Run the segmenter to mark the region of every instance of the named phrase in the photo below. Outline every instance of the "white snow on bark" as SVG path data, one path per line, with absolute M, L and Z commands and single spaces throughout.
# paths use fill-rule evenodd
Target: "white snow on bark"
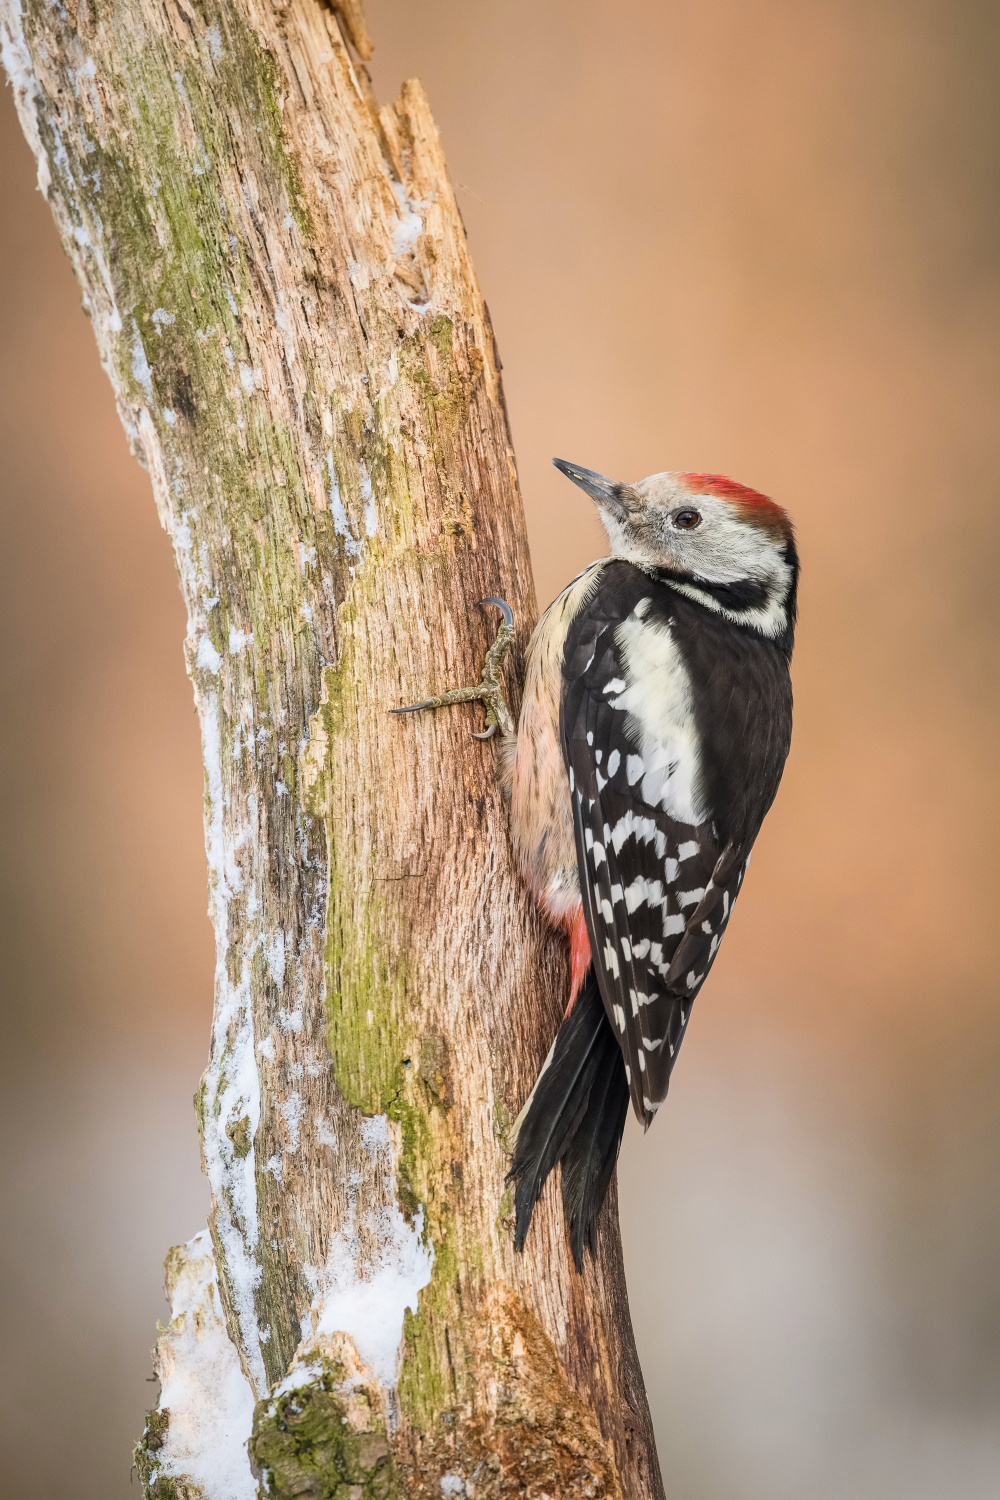
M 362 555 L 363 543 L 354 537 L 340 490 L 335 468 L 332 449 L 326 455 L 327 478 L 328 482 L 326 489 L 335 534 L 343 540 L 345 554 L 348 558 L 357 559 Z
M 8 0 L 0 8 L 0 61 L 14 92 L 16 105 L 23 130 L 37 160 L 37 178 L 39 190 L 47 197 L 50 184 L 48 157 L 42 146 L 38 128 L 35 98 L 38 91 L 29 51 L 24 38 L 24 13 L 20 0 Z
M 423 1212 L 419 1209 L 412 1226 L 407 1223 L 393 1196 L 393 1202 L 355 1214 L 356 1188 L 350 1194 L 348 1223 L 332 1237 L 326 1261 L 320 1269 L 306 1264 L 302 1272 L 314 1291 L 312 1303 L 302 1322 L 303 1340 L 345 1332 L 382 1386 L 392 1391 L 396 1382 L 405 1311 L 417 1312 L 419 1291 L 430 1282 L 434 1257 L 433 1248 L 423 1243 Z M 374 1170 L 384 1170 L 396 1187 L 393 1149 L 387 1117 L 381 1115 L 363 1119 L 362 1136 Z M 375 1256 L 365 1256 L 360 1231 L 367 1231 L 378 1248 Z
M 182 1263 L 172 1289 L 170 1326 L 157 1345 L 161 1388 L 158 1410 L 170 1413 L 163 1446 L 150 1454 L 156 1472 L 193 1481 L 203 1492 L 206 1500 L 256 1500 L 257 1486 L 251 1472 L 247 1448 L 253 1420 L 254 1398 L 226 1329 L 209 1234 L 205 1229 L 181 1248 Z
M 393 231 L 392 249 L 395 256 L 401 258 L 414 251 L 418 239 L 423 230 L 423 220 L 417 209 L 426 209 L 429 205 L 422 201 L 409 199 L 401 182 L 392 181 L 392 188 L 397 200 L 399 212 Z
M 226 823 L 218 697 L 210 692 L 201 696 L 201 722 L 208 797 L 206 839 L 211 888 L 212 916 L 216 934 L 216 998 L 210 1063 L 205 1073 L 203 1149 L 206 1170 L 213 1192 L 216 1230 L 224 1246 L 227 1287 L 240 1325 L 244 1352 L 256 1392 L 263 1396 L 267 1389 L 254 1296 L 262 1274 L 255 1253 L 259 1237 L 254 1142 L 260 1121 L 261 1101 L 251 1001 L 251 961 L 264 936 L 243 946 L 239 981 L 233 984 L 225 961 L 229 943 L 228 907 L 232 896 L 240 892 L 244 883 L 237 856 L 251 835 L 248 829 L 233 836 Z M 240 1121 L 247 1122 L 241 1134 L 250 1148 L 241 1158 L 226 1127 L 237 1127 Z M 250 918 L 258 908 L 252 888 L 246 904 Z

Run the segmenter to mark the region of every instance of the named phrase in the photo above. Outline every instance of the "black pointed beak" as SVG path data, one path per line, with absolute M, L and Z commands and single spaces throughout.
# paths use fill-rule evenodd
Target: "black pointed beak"
M 626 508 L 622 498 L 622 493 L 627 487 L 598 473 L 555 457 L 552 461 L 557 469 L 582 489 L 603 509 L 620 518 L 624 516 Z

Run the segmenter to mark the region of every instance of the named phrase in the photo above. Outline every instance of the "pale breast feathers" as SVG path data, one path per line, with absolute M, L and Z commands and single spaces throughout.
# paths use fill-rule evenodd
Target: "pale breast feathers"
M 541 617 L 529 644 L 521 711 L 511 766 L 512 828 L 518 864 L 533 894 L 554 921 L 562 921 L 571 909 L 579 906 L 580 894 L 572 811 L 568 791 L 567 770 L 560 741 L 559 722 L 564 651 L 569 625 L 597 583 L 604 562 L 594 563 L 565 589 Z

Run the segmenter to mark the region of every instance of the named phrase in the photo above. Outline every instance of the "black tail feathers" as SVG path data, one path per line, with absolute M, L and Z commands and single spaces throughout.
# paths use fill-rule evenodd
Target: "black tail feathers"
M 581 1271 L 585 1244 L 596 1254 L 596 1221 L 615 1166 L 628 1111 L 629 1091 L 621 1051 L 605 1011 L 592 968 L 573 1009 L 563 1023 L 522 1115 L 516 1139 L 509 1179 L 515 1181 L 515 1249 L 523 1249 L 533 1211 L 548 1175 L 559 1160 L 562 1164 L 562 1193 L 575 1265 Z

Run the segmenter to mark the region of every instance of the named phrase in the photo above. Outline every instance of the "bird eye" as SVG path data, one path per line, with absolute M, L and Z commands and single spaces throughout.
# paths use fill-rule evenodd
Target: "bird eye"
M 677 511 L 672 519 L 675 529 L 690 530 L 696 528 L 701 522 L 701 514 L 694 509 L 687 508 Z

